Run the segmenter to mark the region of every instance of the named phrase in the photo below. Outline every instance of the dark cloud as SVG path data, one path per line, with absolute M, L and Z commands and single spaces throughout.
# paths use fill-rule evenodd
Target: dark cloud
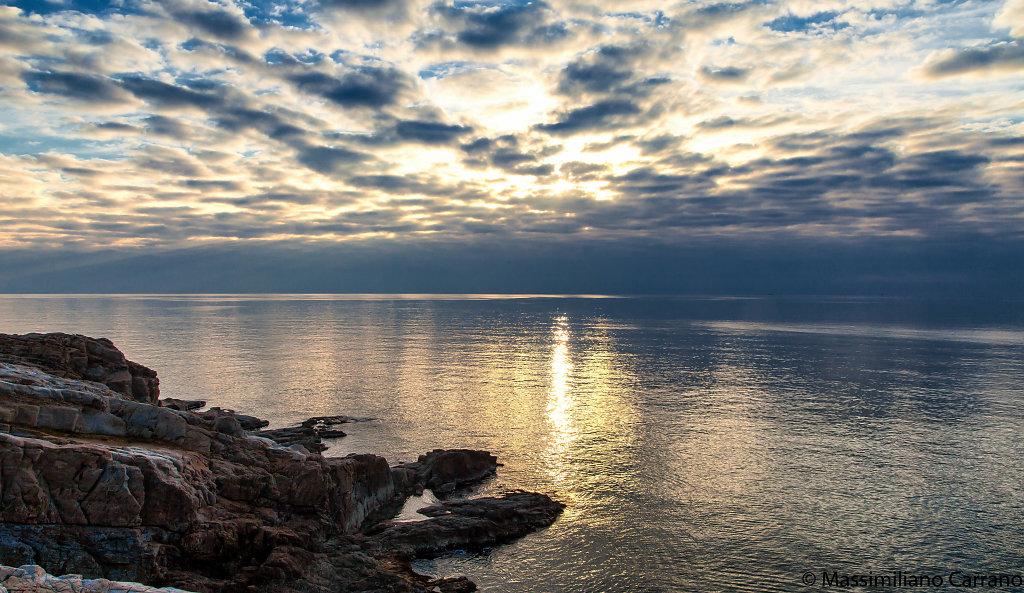
M 986 47 L 976 47 L 959 49 L 927 66 L 926 70 L 927 74 L 933 77 L 940 77 L 995 70 L 999 69 L 1010 70 L 1019 70 L 1024 69 L 1024 44 L 1020 40 Z
M 294 135 L 304 135 L 304 130 L 288 124 L 277 114 L 263 110 L 240 106 L 232 108 L 225 107 L 215 113 L 213 120 L 220 128 L 233 132 L 239 132 L 251 129 L 256 130 L 271 138 L 279 140 Z
M 669 78 L 659 75 L 650 76 L 643 72 L 642 59 L 651 52 L 645 44 L 635 44 L 626 46 L 603 46 L 582 55 L 567 64 L 560 73 L 556 91 L 561 94 L 578 98 L 588 95 L 603 96 L 607 99 L 615 98 L 633 100 L 646 97 L 657 87 L 671 82 Z
M 230 180 L 200 179 L 188 179 L 181 182 L 181 185 L 190 188 L 204 190 L 212 189 L 226 191 L 239 191 L 243 188 L 238 182 Z
M 673 20 L 673 24 L 685 30 L 698 30 L 710 28 L 742 16 L 753 9 L 764 5 L 760 0 L 754 0 L 746 3 L 718 3 L 701 5 L 678 16 Z
M 377 174 L 375 175 L 356 175 L 347 180 L 348 184 L 354 187 L 376 189 L 388 194 L 403 196 L 414 194 L 429 196 L 455 196 L 459 191 L 437 180 L 415 175 L 403 175 Z M 434 202 L 427 200 L 414 201 L 410 200 L 402 200 L 401 205 L 407 206 L 415 203 L 424 206 L 432 206 Z
M 745 81 L 750 73 L 750 69 L 732 66 L 719 68 L 711 67 L 701 67 L 699 74 L 704 80 L 712 82 L 729 83 L 741 83 Z
M 926 170 L 933 170 L 939 172 L 961 172 L 975 168 L 990 161 L 988 157 L 976 154 L 969 154 L 956 150 L 942 150 L 938 151 L 931 151 L 913 155 L 907 161 Z
M 151 115 L 143 120 L 144 125 L 146 130 L 155 134 L 181 139 L 186 138 L 190 132 L 190 127 L 179 120 L 173 118 L 157 115 Z
M 235 62 L 242 64 L 254 64 L 258 62 L 257 58 L 250 54 L 244 50 L 232 45 L 210 42 L 195 38 L 189 40 L 181 45 L 182 49 L 189 51 L 206 51 L 214 53 Z
M 313 170 L 326 175 L 334 173 L 346 166 L 356 164 L 368 160 L 369 155 L 341 147 L 315 146 L 309 146 L 299 149 L 297 156 L 298 160 L 304 165 Z
M 49 72 L 32 71 L 23 73 L 22 78 L 33 92 L 59 95 L 72 99 L 92 103 L 117 103 L 124 102 L 128 97 L 113 81 L 105 77 L 75 72 Z
M 329 10 L 339 10 L 361 12 L 374 12 L 392 9 L 403 5 L 406 0 L 319 0 L 318 5 L 320 9 Z
M 611 65 L 604 63 L 587 63 L 582 60 L 578 60 L 569 64 L 564 70 L 559 86 L 559 91 L 565 94 L 573 94 L 579 90 L 594 92 L 607 92 L 612 90 L 622 83 L 631 78 L 632 74 L 629 70 L 618 69 Z
M 623 175 L 607 178 L 620 193 L 630 196 L 673 194 L 678 195 L 685 191 L 695 191 L 712 187 L 712 177 L 705 172 L 697 172 L 684 174 L 660 172 L 650 167 L 638 167 Z M 669 202 L 669 210 L 675 209 L 678 205 Z
M 488 150 L 493 144 L 493 140 L 486 138 L 478 138 L 468 143 L 461 145 L 461 149 L 470 154 L 477 154 Z
M 778 125 L 792 120 L 791 116 L 770 116 L 758 118 L 745 118 L 735 119 L 727 115 L 723 115 L 712 119 L 703 121 L 698 123 L 697 127 L 702 130 L 711 131 L 731 129 L 740 129 L 763 128 Z
M 208 109 L 221 104 L 222 100 L 219 96 L 213 94 L 197 92 L 187 88 L 147 78 L 135 76 L 130 76 L 121 79 L 121 86 L 139 98 L 151 103 L 162 106 L 175 107 L 190 106 L 202 109 Z
M 586 131 L 614 129 L 621 126 L 623 116 L 629 116 L 641 113 L 641 108 L 633 102 L 626 100 L 604 100 L 588 106 L 573 109 L 562 115 L 561 120 L 550 124 L 538 124 L 534 128 L 555 135 L 571 135 Z
M 181 23 L 217 38 L 229 40 L 236 40 L 242 38 L 250 27 L 249 23 L 234 13 L 216 9 L 211 7 L 205 10 L 190 10 L 172 9 L 172 15 Z
M 382 174 L 376 175 L 360 175 L 349 178 L 348 184 L 358 187 L 370 187 L 388 191 L 396 191 L 403 192 L 410 191 L 414 188 L 418 188 L 419 184 L 413 180 L 405 176 Z
M 99 130 L 116 132 L 129 133 L 140 131 L 138 127 L 120 122 L 103 122 L 95 125 L 95 128 Z
M 386 67 L 362 66 L 338 77 L 316 71 L 297 73 L 288 77 L 300 90 L 320 96 L 344 107 L 383 107 L 395 102 L 399 94 L 410 86 L 409 76 L 394 68 Z
M 406 140 L 412 140 L 428 144 L 447 144 L 472 131 L 472 128 L 466 126 L 452 125 L 428 121 L 405 120 L 396 122 L 395 131 L 399 138 Z
M 506 169 L 511 169 L 519 165 L 526 163 L 534 162 L 537 158 L 532 155 L 506 149 L 497 151 L 492 155 L 490 160 L 492 164 L 499 168 Z
M 480 168 L 489 166 L 511 174 L 545 176 L 554 173 L 554 167 L 542 161 L 562 150 L 558 144 L 547 144 L 536 138 L 521 137 L 514 135 L 504 135 L 494 138 L 479 138 L 460 147 L 473 158 L 464 162 L 467 166 Z
M 103 171 L 81 167 L 62 167 L 60 172 L 78 177 L 93 177 L 101 174 Z
M 566 25 L 560 22 L 551 22 L 553 12 L 548 5 L 539 0 L 515 2 L 496 6 L 489 3 L 473 2 L 451 4 L 436 4 L 430 9 L 449 24 L 457 28 L 453 35 L 457 42 L 478 50 L 494 49 L 509 44 L 546 45 L 565 37 L 569 34 Z
M 731 117 L 726 115 L 720 116 L 709 120 L 705 120 L 697 124 L 697 127 L 702 129 L 709 130 L 726 129 L 734 127 L 739 123 Z
M 683 139 L 682 137 L 668 134 L 661 134 L 655 136 L 639 139 L 633 143 L 641 149 L 641 154 L 645 156 L 660 154 L 679 146 Z

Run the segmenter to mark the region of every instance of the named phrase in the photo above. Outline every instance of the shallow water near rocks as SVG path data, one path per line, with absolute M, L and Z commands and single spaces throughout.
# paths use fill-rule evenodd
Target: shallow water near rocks
M 373 451 L 398 464 L 434 448 L 470 447 L 490 450 L 505 464 L 481 492 L 520 488 L 551 493 L 569 506 L 554 526 L 483 554 L 459 554 L 416 564 L 419 569 L 439 575 L 467 574 L 487 592 L 811 591 L 822 588 L 822 572 L 871 575 L 906 573 L 940 575 L 948 582 L 950 573 L 1024 574 L 1024 304 L 1020 302 L 949 302 L 877 298 L 520 298 L 448 295 L 140 295 L 132 296 L 0 296 L 0 332 L 61 331 L 111 338 L 130 358 L 158 370 L 163 396 L 200 400 L 269 419 L 273 428 L 290 425 L 312 416 L 343 414 L 377 419 L 341 426 L 349 436 L 330 440 L 328 454 Z M 805 572 L 815 576 L 815 585 L 803 585 Z

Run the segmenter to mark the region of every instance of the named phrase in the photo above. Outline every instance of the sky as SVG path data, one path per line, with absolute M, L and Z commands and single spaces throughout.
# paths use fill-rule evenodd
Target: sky
M 1014 295 L 1024 284 L 1024 0 L 809 0 L 732 2 L 623 0 L 166 0 L 0 2 L 0 292 L 355 292 L 382 291 L 480 292 L 983 293 Z

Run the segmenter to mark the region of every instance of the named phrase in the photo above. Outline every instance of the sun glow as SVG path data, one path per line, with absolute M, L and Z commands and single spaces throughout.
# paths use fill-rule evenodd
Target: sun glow
M 554 344 L 552 352 L 551 373 L 551 387 L 548 394 L 547 417 L 552 429 L 552 442 L 548 450 L 551 460 L 561 459 L 567 453 L 568 447 L 578 434 L 571 411 L 574 405 L 574 400 L 571 390 L 571 383 L 573 366 L 568 345 L 570 337 L 567 318 L 563 315 L 555 319 L 553 328 Z M 557 480 L 562 481 L 567 478 L 564 471 L 565 464 L 556 462 L 550 465 L 549 474 Z

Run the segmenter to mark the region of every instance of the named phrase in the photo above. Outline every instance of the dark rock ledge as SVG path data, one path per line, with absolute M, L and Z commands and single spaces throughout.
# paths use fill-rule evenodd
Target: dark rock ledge
M 0 335 L 0 566 L 0 591 L 155 591 L 155 586 L 210 593 L 259 592 L 280 593 L 471 591 L 476 587 L 464 577 L 434 581 L 411 570 L 410 560 L 458 549 L 484 548 L 514 539 L 554 522 L 564 506 L 545 495 L 518 491 L 491 498 L 445 498 L 490 477 L 498 466 L 496 458 L 483 450 L 434 450 L 411 463 L 390 467 L 383 457 L 366 454 L 334 458 L 322 456 L 323 440 L 343 435 L 335 426 L 364 419 L 339 416 L 313 418 L 294 428 L 265 430 L 266 421 L 217 408 L 202 412 L 203 402 L 160 399 L 156 372 L 124 358 L 110 341 L 66 334 Z M 398 522 L 391 520 L 406 498 L 429 488 L 442 497 L 441 503 L 422 510 L 424 521 Z

